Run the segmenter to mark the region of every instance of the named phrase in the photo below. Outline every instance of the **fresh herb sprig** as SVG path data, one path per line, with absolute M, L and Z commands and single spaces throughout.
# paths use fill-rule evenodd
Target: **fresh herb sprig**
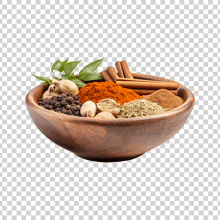
M 79 73 L 78 78 L 74 77 L 74 73 L 73 71 L 81 61 L 82 60 L 78 61 L 68 62 L 68 59 L 62 62 L 59 60 L 58 60 L 52 65 L 51 70 L 53 72 L 55 70 L 59 72 L 59 74 L 51 77 L 58 80 L 59 80 L 63 79 L 73 81 L 78 87 L 82 87 L 85 85 L 87 85 L 82 81 L 88 81 L 93 80 L 102 79 L 102 76 L 99 74 L 97 74 L 97 69 L 100 65 L 102 62 L 104 58 L 102 58 L 102 59 L 94 61 L 83 68 Z M 38 79 L 43 81 L 46 83 L 52 84 L 52 80 L 48 78 L 37 76 L 33 74 L 31 75 L 35 76 Z

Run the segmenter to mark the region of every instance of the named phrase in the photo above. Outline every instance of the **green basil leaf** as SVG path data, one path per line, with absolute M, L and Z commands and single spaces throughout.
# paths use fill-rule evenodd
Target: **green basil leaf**
M 79 79 L 75 77 L 69 77 L 68 79 L 74 82 L 78 87 L 82 87 L 86 85 L 86 84 Z
M 96 70 L 90 73 L 91 74 L 97 74 L 98 73 L 97 70 L 96 68 Z
M 89 73 L 91 73 L 95 71 L 99 67 L 102 62 L 104 58 L 103 58 L 99 60 L 97 60 L 89 64 L 82 69 L 79 73 L 79 77 L 80 79 L 85 75 Z
M 37 76 L 33 74 L 32 75 L 38 79 L 47 83 L 52 84 L 52 83 L 51 79 L 43 77 Z
M 61 72 L 65 71 L 64 70 L 64 66 L 67 64 L 68 60 L 68 57 L 66 60 L 62 62 L 60 67 L 58 71 Z
M 99 74 L 94 73 L 90 74 L 87 74 L 83 75 L 80 79 L 84 81 L 96 80 L 101 79 L 102 79 L 102 76 Z
M 51 77 L 57 80 L 59 80 L 61 79 L 55 76 L 53 76 Z
M 69 76 L 76 67 L 81 61 L 82 60 L 78 61 L 70 62 L 64 65 L 64 72 L 66 76 Z
M 59 60 L 58 60 L 52 65 L 51 70 L 53 73 L 53 70 L 58 70 L 58 72 L 60 67 L 61 67 L 62 62 Z
M 62 74 L 61 77 L 63 80 L 68 80 L 68 76 L 67 76 L 64 74 Z
M 73 77 L 74 76 L 74 72 L 72 72 L 69 76 L 69 77 Z

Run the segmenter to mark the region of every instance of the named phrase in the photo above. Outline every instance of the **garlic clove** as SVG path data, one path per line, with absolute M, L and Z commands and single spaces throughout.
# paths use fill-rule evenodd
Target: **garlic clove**
M 49 98 L 53 96 L 57 96 L 61 93 L 55 92 L 58 91 L 56 87 L 54 85 L 50 85 L 49 87 L 44 93 L 42 97 L 44 99 Z
M 91 101 L 86 101 L 82 106 L 80 110 L 80 113 L 82 117 L 85 117 L 94 118 L 96 113 L 97 108 L 95 103 Z
M 95 117 L 95 119 L 115 119 L 115 118 L 110 112 L 104 111 L 105 112 L 98 113 Z
M 69 80 L 62 80 L 58 81 L 54 79 L 52 79 L 52 83 L 59 88 L 61 93 L 69 92 L 74 95 L 77 95 L 79 92 L 79 90 L 76 84 L 73 82 Z
M 50 87 L 48 89 L 50 93 L 56 93 L 60 94 L 61 93 L 60 88 L 56 85 L 50 85 Z
M 42 99 L 48 98 L 49 94 L 49 90 L 46 90 L 43 94 L 42 98 L 44 98 Z

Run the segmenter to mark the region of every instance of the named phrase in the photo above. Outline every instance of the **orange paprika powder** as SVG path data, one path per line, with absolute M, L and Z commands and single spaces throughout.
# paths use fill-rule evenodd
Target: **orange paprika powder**
M 83 103 L 87 101 L 94 101 L 92 102 L 97 103 L 101 100 L 106 98 L 110 98 L 115 100 L 115 101 L 121 105 L 122 105 L 136 99 L 141 99 L 142 97 L 140 96 L 132 90 L 131 89 L 127 89 L 122 87 L 117 84 L 110 81 L 105 81 L 107 82 L 97 82 L 89 83 L 80 89 L 79 93 L 78 94 L 79 100 L 82 104 Z

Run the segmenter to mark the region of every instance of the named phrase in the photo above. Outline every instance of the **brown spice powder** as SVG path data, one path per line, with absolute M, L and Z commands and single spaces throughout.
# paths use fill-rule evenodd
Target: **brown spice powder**
M 153 102 L 157 103 L 159 105 L 164 108 L 169 108 L 173 109 L 183 104 L 184 102 L 184 100 L 180 97 L 175 95 L 168 90 L 165 89 L 161 89 L 157 91 L 150 95 L 142 95 L 143 99 Z

